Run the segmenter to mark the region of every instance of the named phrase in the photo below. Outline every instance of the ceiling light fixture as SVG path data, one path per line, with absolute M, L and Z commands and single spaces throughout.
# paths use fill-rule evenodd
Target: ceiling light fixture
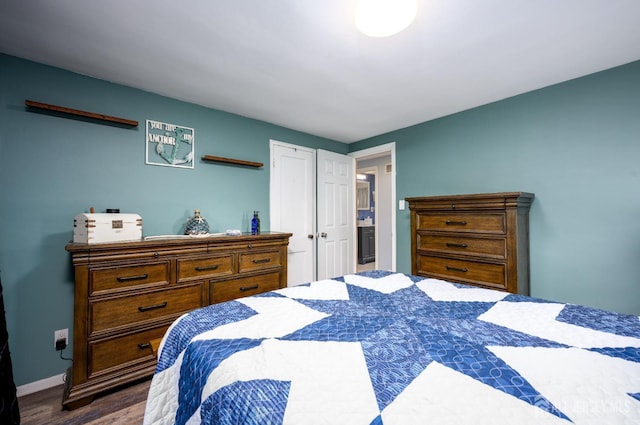
M 355 20 L 356 27 L 364 34 L 373 37 L 387 37 L 398 33 L 408 27 L 413 21 L 417 14 L 418 4 L 418 0 L 358 0 L 356 7 Z

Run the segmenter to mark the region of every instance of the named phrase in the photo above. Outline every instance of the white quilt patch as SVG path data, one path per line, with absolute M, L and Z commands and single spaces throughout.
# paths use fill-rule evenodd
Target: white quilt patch
M 640 392 L 640 364 L 577 348 L 507 347 L 487 347 L 515 369 L 557 408 L 570 418 L 576 425 L 607 424 L 636 424 L 635 420 L 640 417 L 640 402 L 627 394 Z
M 570 425 L 567 421 L 482 383 L 434 361 L 382 412 L 382 418 L 385 425 L 422 425 L 430 423 L 430 418 L 437 418 L 437 425 L 459 425 L 463 424 L 484 425 L 514 425 L 555 424 Z
M 224 360 L 210 375 L 202 395 L 203 400 L 220 388 L 237 381 L 245 381 L 259 379 L 271 379 L 292 382 L 283 424 L 361 424 L 370 423 L 379 413 L 375 395 L 372 389 L 369 374 L 360 343 L 339 342 L 295 341 L 265 340 L 260 346 L 237 353 Z
M 293 299 L 322 300 L 349 300 L 349 295 L 345 283 L 333 280 L 323 280 L 321 281 L 314 282 L 307 286 L 298 286 L 290 287 L 274 291 L 274 292 Z
M 183 353 L 181 353 L 175 363 L 170 367 L 161 372 L 157 373 L 153 376 L 153 381 L 148 393 L 143 425 L 172 425 L 175 420 L 175 413 L 179 404 L 178 395 L 179 393 L 178 380 L 180 372 L 180 364 L 182 363 Z
M 294 300 L 278 297 L 246 297 L 236 301 L 246 305 L 259 313 L 246 319 L 224 325 L 196 336 L 193 340 L 250 338 L 255 339 L 282 337 L 324 318 L 329 315 L 305 306 Z
M 509 295 L 509 293 L 481 288 L 471 287 L 460 288 L 446 281 L 435 279 L 424 279 L 416 284 L 422 291 L 435 301 L 468 302 L 494 302 L 499 301 Z
M 406 275 L 398 273 L 379 278 L 371 278 L 360 275 L 348 275 L 344 276 L 344 280 L 349 284 L 376 291 L 385 294 L 389 294 L 397 291 L 401 289 L 408 288 L 414 284 L 412 280 Z

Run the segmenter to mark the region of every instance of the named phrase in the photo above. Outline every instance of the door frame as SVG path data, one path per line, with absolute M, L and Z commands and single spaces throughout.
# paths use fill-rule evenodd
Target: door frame
M 392 271 L 396 272 L 397 266 L 397 238 L 396 203 L 396 146 L 395 142 L 390 142 L 385 144 L 379 145 L 374 147 L 352 152 L 348 154 L 356 159 L 356 170 L 357 168 L 357 161 L 372 156 L 382 156 L 386 154 L 390 155 L 391 159 L 391 211 L 392 235 L 391 239 L 392 249 Z M 357 258 L 354 258 L 354 271 L 357 267 Z M 354 213 L 354 226 L 357 226 L 356 218 Z M 376 246 L 378 243 L 377 238 L 376 240 Z

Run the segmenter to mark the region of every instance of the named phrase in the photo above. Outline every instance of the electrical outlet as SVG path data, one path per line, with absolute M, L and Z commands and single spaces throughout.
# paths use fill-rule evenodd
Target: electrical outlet
M 68 344 L 68 329 L 62 329 L 60 330 L 56 330 L 54 333 L 54 348 L 57 350 L 65 349 Z M 64 342 L 63 347 L 59 349 L 59 345 L 58 341 L 60 341 L 63 340 Z

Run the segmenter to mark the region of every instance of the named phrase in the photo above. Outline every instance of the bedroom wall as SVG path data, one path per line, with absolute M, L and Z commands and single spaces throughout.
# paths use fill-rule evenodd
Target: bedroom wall
M 72 239 L 73 217 L 93 206 L 99 213 L 110 207 L 142 215 L 144 236 L 181 233 L 184 222 L 198 208 L 209 223 L 213 232 L 234 228 L 248 230 L 252 210 L 260 210 L 262 230 L 269 230 L 269 139 L 345 153 L 348 145 L 261 122 L 133 89 L 5 55 L 0 55 L 0 262 L 15 379 L 18 386 L 62 374 L 71 363 L 61 359 L 53 347 L 53 330 L 68 328 L 73 333 L 73 279 L 70 258 L 63 246 Z M 266 167 L 257 169 L 195 161 L 194 170 L 145 165 L 145 119 L 150 119 L 195 128 L 195 159 L 205 154 L 263 162 Z M 141 124 L 136 128 L 124 128 L 30 111 L 25 108 L 26 99 L 136 120 Z M 70 358 L 73 349 L 70 345 L 63 354 Z
M 531 296 L 583 304 L 625 313 L 640 315 L 640 61 L 626 65 L 379 136 L 350 145 L 350 150 L 354 151 L 390 142 L 396 142 L 397 179 L 397 197 L 512 191 L 534 192 L 536 196 L 530 214 Z M 397 214 L 398 271 L 411 271 L 410 255 L 409 209 Z

